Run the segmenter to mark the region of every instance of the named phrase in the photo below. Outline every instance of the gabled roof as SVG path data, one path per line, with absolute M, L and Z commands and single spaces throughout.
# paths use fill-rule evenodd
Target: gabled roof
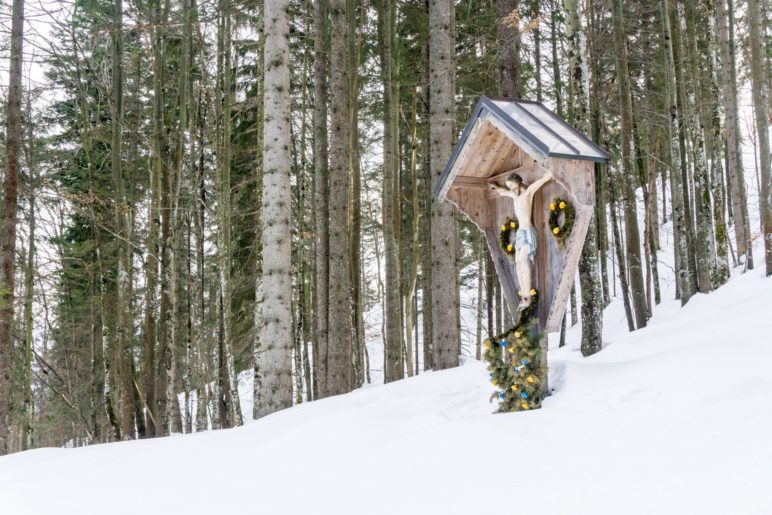
M 550 157 L 573 160 L 586 160 L 604 163 L 608 162 L 608 153 L 598 146 L 539 102 L 498 97 L 488 97 L 482 96 L 468 121 L 434 190 L 435 196 L 445 189 L 445 184 L 476 122 L 480 120 L 490 120 L 505 133 L 524 151 L 538 162 L 543 163 Z

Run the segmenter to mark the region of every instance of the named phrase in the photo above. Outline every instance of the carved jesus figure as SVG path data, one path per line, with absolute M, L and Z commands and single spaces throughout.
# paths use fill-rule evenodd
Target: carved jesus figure
M 531 291 L 532 287 L 531 270 L 537 247 L 537 235 L 532 223 L 532 204 L 534 195 L 542 186 L 554 177 L 550 172 L 546 172 L 542 177 L 526 187 L 521 177 L 515 173 L 510 174 L 505 180 L 506 188 L 494 183 L 489 184 L 490 189 L 496 191 L 501 195 L 512 199 L 514 211 L 518 222 L 518 226 L 515 236 L 515 256 L 516 270 L 520 288 L 519 295 L 521 299 L 517 310 L 523 310 L 531 304 Z

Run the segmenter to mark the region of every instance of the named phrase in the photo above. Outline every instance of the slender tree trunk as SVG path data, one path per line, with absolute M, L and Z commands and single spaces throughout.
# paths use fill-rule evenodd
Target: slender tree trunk
M 232 52 L 231 37 L 232 33 L 231 14 L 231 5 L 229 0 L 221 0 L 220 11 L 222 17 L 220 39 L 222 60 L 221 75 L 221 102 L 220 115 L 221 145 L 219 155 L 219 197 L 218 208 L 219 214 L 218 246 L 220 273 L 221 318 L 222 330 L 222 357 L 224 361 L 220 364 L 222 371 L 222 388 L 228 390 L 226 395 L 229 425 L 243 425 L 237 383 L 237 376 L 233 351 L 232 280 L 232 247 L 231 154 L 231 107 L 233 103 L 232 78 L 233 70 L 231 58 Z
M 12 362 L 14 345 L 15 264 L 18 194 L 18 181 L 21 144 L 21 119 L 23 44 L 24 20 L 24 0 L 14 0 L 12 10 L 11 35 L 11 48 L 9 66 L 8 101 L 6 115 L 6 165 L 4 197 L 0 222 L 0 455 L 8 453 L 10 449 L 10 414 L 12 406 L 11 395 Z
M 133 379 L 131 363 L 133 359 L 131 341 L 131 311 L 129 307 L 129 283 L 130 251 L 128 243 L 128 227 L 129 207 L 126 201 L 124 180 L 122 172 L 123 88 L 123 13 L 122 0 L 116 0 L 113 17 L 112 94 L 112 130 L 111 159 L 115 220 L 118 250 L 118 278 L 116 286 L 117 301 L 115 306 L 110 307 L 118 315 L 117 338 L 119 356 L 118 365 L 121 417 L 121 432 L 124 439 L 130 439 L 134 430 Z
M 327 117 L 327 50 L 328 46 L 327 29 L 327 20 L 328 0 L 315 0 L 314 5 L 314 117 L 313 121 L 314 129 L 315 211 L 318 215 L 315 219 L 315 324 L 316 340 L 313 351 L 314 365 L 315 397 L 323 397 L 327 395 L 328 360 L 329 348 L 328 344 L 329 298 L 329 228 L 328 221 L 329 203 Z
M 694 283 L 688 263 L 689 246 L 686 234 L 690 229 L 685 212 L 683 176 L 678 170 L 679 165 L 685 158 L 682 154 L 679 140 L 680 124 L 679 118 L 680 102 L 677 92 L 675 66 L 671 26 L 669 0 L 661 0 L 661 5 L 665 58 L 667 65 L 667 101 L 670 113 L 669 137 L 670 143 L 670 159 L 671 199 L 672 219 L 674 230 L 674 241 L 675 264 L 677 279 L 677 288 L 682 305 L 686 304 L 694 292 L 692 287 Z
M 419 258 L 420 216 L 417 168 L 417 89 L 414 84 L 412 96 L 411 123 L 411 159 L 410 164 L 412 235 L 411 246 L 411 260 L 408 278 L 408 285 L 405 304 L 406 340 L 408 346 L 407 359 L 407 367 L 408 377 L 418 372 L 417 343 L 415 348 L 416 356 L 415 363 L 412 357 L 411 347 L 413 338 L 414 310 L 414 302 L 417 285 Z M 415 314 L 416 330 L 417 336 L 417 314 Z
M 635 327 L 629 294 L 625 255 L 621 240 L 616 203 L 618 197 L 617 188 L 618 179 L 613 175 L 609 177 L 610 189 L 610 207 L 613 243 L 616 255 L 616 260 L 619 270 L 618 274 L 628 328 L 630 331 L 634 331 Z
M 623 7 L 621 0 L 613 0 L 614 35 L 616 52 L 617 56 L 616 65 L 622 126 L 622 151 L 624 170 L 623 177 L 624 199 L 625 239 L 627 246 L 627 264 L 630 275 L 630 282 L 636 326 L 638 328 L 645 327 L 647 320 L 647 314 L 645 290 L 642 270 L 640 237 L 637 216 L 637 204 L 635 194 L 634 153 L 632 105 L 630 87 L 630 80 L 627 61 L 626 38 Z
M 559 117 L 564 117 L 564 111 L 562 85 L 560 74 L 560 63 L 558 59 L 558 45 L 559 43 L 558 28 L 557 28 L 561 6 L 559 0 L 550 0 L 550 32 L 551 60 L 553 76 L 553 86 L 556 105 L 556 111 Z
M 460 350 L 458 287 L 458 277 L 456 267 L 457 245 L 457 225 L 453 206 L 446 202 L 441 203 L 434 198 L 432 209 L 431 235 L 432 241 L 432 305 L 433 369 L 439 370 L 458 366 Z M 450 0 L 429 0 L 430 100 L 430 165 L 434 185 L 438 181 L 451 152 L 454 139 L 454 70 L 454 38 L 455 20 L 454 3 Z
M 734 11 L 733 0 L 716 0 L 716 8 L 717 36 L 720 52 L 722 95 L 726 127 L 727 155 L 727 175 L 731 193 L 731 210 L 734 217 L 737 259 L 744 257 L 748 268 L 753 268 L 753 263 L 750 240 L 750 227 L 741 151 L 740 147 L 742 135 L 739 122 L 737 78 L 734 35 Z
M 393 59 L 392 50 L 394 39 L 394 21 L 392 17 L 394 11 L 391 0 L 383 0 L 381 9 L 382 45 L 382 60 L 384 99 L 383 150 L 384 159 L 383 186 L 383 207 L 382 211 L 385 254 L 386 290 L 385 306 L 386 329 L 384 375 L 385 383 L 404 378 L 402 359 L 402 338 L 400 292 L 401 274 L 396 232 L 399 219 L 395 217 L 395 204 L 399 202 L 399 185 L 396 179 L 398 160 L 396 141 L 395 112 L 398 107 L 398 99 L 393 98 L 394 91 L 393 82 Z
M 715 257 L 716 253 L 713 229 L 709 180 L 705 137 L 709 119 L 706 103 L 701 101 L 703 96 L 702 92 L 707 86 L 700 72 L 696 26 L 702 21 L 702 12 L 696 10 L 692 2 L 684 2 L 685 8 L 686 43 L 692 87 L 690 96 L 692 147 L 694 170 L 693 176 L 695 193 L 694 197 L 696 230 L 695 237 L 695 255 L 697 274 L 697 287 L 700 292 L 707 293 L 712 290 L 712 280 L 717 265 Z
M 770 160 L 769 128 L 770 120 L 768 115 L 769 105 L 769 94 L 764 74 L 763 49 L 763 19 L 758 0 L 747 0 L 747 7 L 751 61 L 752 96 L 753 100 L 755 122 L 759 144 L 759 163 L 761 182 L 759 201 L 764 239 L 766 276 L 772 275 L 772 187 L 770 183 L 772 179 L 772 164 Z
M 28 171 L 28 201 L 29 225 L 28 246 L 26 260 L 25 281 L 24 316 L 23 377 L 23 422 L 21 434 L 21 450 L 26 450 L 33 447 L 34 439 L 34 411 L 32 359 L 33 355 L 33 312 L 36 242 L 36 167 L 34 151 L 34 135 L 33 130 L 34 124 L 30 96 L 28 91 L 27 102 L 27 124 L 26 159 Z

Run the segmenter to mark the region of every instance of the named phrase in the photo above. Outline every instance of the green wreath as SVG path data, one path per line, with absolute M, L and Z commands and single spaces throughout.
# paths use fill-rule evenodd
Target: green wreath
M 510 256 L 514 255 L 516 250 L 514 246 L 511 242 L 511 233 L 516 231 L 519 225 L 517 220 L 513 218 L 507 218 L 501 226 L 500 237 L 500 246 L 505 253 Z
M 552 236 L 557 240 L 559 246 L 562 248 L 570 234 L 575 220 L 575 210 L 572 204 L 566 200 L 561 198 L 556 198 L 550 204 L 549 225 Z M 562 225 L 558 222 L 561 214 L 564 215 Z
M 541 350 L 540 343 L 543 336 L 536 328 L 538 321 L 535 311 L 537 303 L 537 291 L 532 291 L 532 303 L 524 310 L 517 325 L 501 335 L 487 339 L 485 343 L 484 359 L 488 362 L 488 368 L 492 384 L 499 389 L 490 398 L 499 400 L 499 412 L 525 411 L 539 408 L 544 397 L 544 387 L 547 371 L 541 364 Z

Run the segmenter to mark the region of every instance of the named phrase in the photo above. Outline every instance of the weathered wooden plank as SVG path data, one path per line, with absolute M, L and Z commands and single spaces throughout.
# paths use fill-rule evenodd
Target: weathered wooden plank
M 488 227 L 483 231 L 492 259 L 497 275 L 499 279 L 510 314 L 513 320 L 516 318 L 518 301 L 517 296 L 517 284 L 513 266 L 511 261 L 499 246 L 499 234 L 494 227 Z
M 507 168 L 500 168 L 505 158 L 510 155 L 516 147 L 516 145 L 497 129 L 492 126 L 492 130 L 496 132 L 497 136 L 496 143 L 491 147 L 486 155 L 484 164 L 485 166 L 484 175 L 487 176 L 504 170 Z
M 462 189 L 466 188 L 487 190 L 488 186 L 488 181 L 483 177 L 474 177 L 457 175 L 451 187 L 452 188 L 457 188 Z
M 559 330 L 575 275 L 582 249 L 592 216 L 594 207 L 579 205 L 576 208 L 576 218 L 570 235 L 565 247 L 563 262 L 559 276 L 559 281 L 551 298 L 550 309 L 545 322 L 545 330 L 550 332 Z
M 441 200 L 445 198 L 449 189 L 460 169 L 463 167 L 464 163 L 470 155 L 472 145 L 464 145 L 461 149 L 457 158 L 455 161 L 447 179 L 444 183 L 442 188 L 439 192 L 438 197 Z M 477 137 L 477 133 L 480 131 L 483 124 L 483 120 L 478 120 L 473 124 L 468 137 L 468 141 L 472 141 Z

